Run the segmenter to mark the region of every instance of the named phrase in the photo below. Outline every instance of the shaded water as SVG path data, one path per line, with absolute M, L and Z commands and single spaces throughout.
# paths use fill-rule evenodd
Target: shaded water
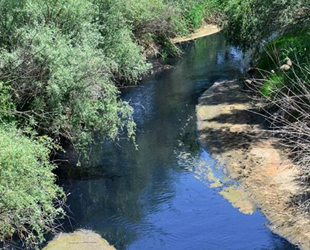
M 149 249 L 160 250 L 185 250 L 242 249 L 246 250 L 257 249 L 296 249 L 285 240 L 273 234 L 264 224 L 266 220 L 258 210 L 252 215 L 244 215 L 234 208 L 219 193 L 217 188 L 211 188 L 207 180 L 197 180 L 191 169 L 196 167 L 181 159 L 185 155 L 197 162 L 204 162 L 211 165 L 215 163 L 201 146 L 197 140 L 195 106 L 199 97 L 215 80 L 236 78 L 240 77 L 245 63 L 241 53 L 235 48 L 226 46 L 221 33 L 197 40 L 186 47 L 183 58 L 170 61 L 175 69 L 157 74 L 144 80 L 141 86 L 126 90 L 123 94 L 123 98 L 129 101 L 135 109 L 135 119 L 137 123 L 137 135 L 138 151 L 127 141 L 121 141 L 118 146 L 104 145 L 103 149 L 93 149 L 94 166 L 82 174 L 73 169 L 66 178 L 60 179 L 60 183 L 70 195 L 67 202 L 72 212 L 70 221 L 66 220 L 63 226 L 68 233 L 78 228 L 90 229 L 100 234 L 119 250 L 145 250 Z

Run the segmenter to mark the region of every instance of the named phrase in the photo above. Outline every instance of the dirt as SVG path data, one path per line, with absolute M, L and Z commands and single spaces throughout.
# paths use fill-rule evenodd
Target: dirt
M 224 81 L 216 83 L 202 95 L 196 108 L 198 120 L 197 124 L 201 140 L 209 153 L 225 168 L 232 179 L 238 181 L 238 188 L 230 190 L 223 189 L 222 193 L 223 197 L 227 197 L 233 205 L 239 207 L 241 211 L 251 211 L 252 204 L 258 207 L 270 222 L 270 230 L 284 237 L 302 249 L 310 249 L 310 219 L 293 201 L 304 189 L 299 179 L 298 166 L 294 165 L 281 148 L 275 139 L 270 139 L 270 135 L 263 130 L 264 118 L 256 113 L 256 107 L 252 104 L 251 99 L 245 91 L 244 83 L 237 81 Z
M 70 234 L 64 233 L 57 235 L 54 240 L 50 242 L 49 243 L 43 250 L 99 250 L 116 250 L 113 246 L 109 245 L 109 243 L 99 235 L 91 231 L 87 230 L 79 230 L 75 232 Z
M 202 27 L 198 29 L 194 32 L 188 36 L 183 37 L 179 37 L 172 39 L 171 38 L 171 42 L 175 44 L 175 43 L 179 43 L 188 41 L 203 37 L 217 33 L 221 30 L 218 26 L 214 25 L 203 25 Z

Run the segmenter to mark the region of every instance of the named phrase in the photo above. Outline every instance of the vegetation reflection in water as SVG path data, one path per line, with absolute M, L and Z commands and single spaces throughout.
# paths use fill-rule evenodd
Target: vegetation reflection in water
M 195 107 L 199 96 L 216 80 L 226 78 L 238 78 L 245 63 L 238 49 L 227 47 L 221 33 L 188 44 L 182 59 L 174 59 L 169 62 L 175 67 L 173 70 L 160 73 L 145 80 L 141 86 L 127 89 L 123 94 L 123 98 L 134 106 L 137 125 L 137 142 L 140 150 L 136 151 L 131 142 L 121 141 L 119 147 L 104 143 L 103 148 L 93 148 L 93 165 L 82 174 L 74 169 L 69 172 L 59 173 L 60 183 L 70 195 L 68 199 L 72 220 L 64 222 L 64 229 L 69 232 L 79 228 L 90 229 L 98 233 L 119 250 L 130 249 L 207 249 L 294 249 L 288 242 L 270 232 L 263 224 L 267 220 L 257 211 L 251 216 L 242 214 L 219 195 L 216 184 L 225 183 L 225 178 L 218 180 L 221 175 L 213 174 L 216 178 L 212 188 L 197 180 L 199 165 L 195 166 L 194 173 L 188 170 L 191 166 L 182 162 L 181 155 L 199 159 L 202 150 L 196 135 Z M 203 154 L 204 168 L 208 169 L 209 156 Z M 213 179 L 211 171 L 201 171 L 201 175 L 206 174 Z M 203 182 L 211 179 L 202 177 Z
M 225 173 L 225 167 L 216 163 L 215 161 L 211 159 L 209 154 L 203 150 L 201 154 L 197 158 L 193 158 L 190 154 L 182 152 L 178 155 L 179 159 L 180 165 L 184 165 L 188 170 L 193 172 L 196 179 L 197 179 L 209 187 L 214 189 L 227 200 L 235 207 L 239 209 L 239 211 L 245 214 L 253 214 L 255 211 L 255 206 L 245 191 L 240 187 L 238 183 L 230 179 L 228 173 Z

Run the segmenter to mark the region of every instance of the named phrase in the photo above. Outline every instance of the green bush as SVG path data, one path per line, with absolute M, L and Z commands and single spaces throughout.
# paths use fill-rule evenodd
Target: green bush
M 46 137 L 39 137 L 37 141 L 31 136 L 27 137 L 20 131 L 15 128 L 0 126 L 0 212 L 0 241 L 5 242 L 11 239 L 12 236 L 17 235 L 30 246 L 36 248 L 37 244 L 44 241 L 44 234 L 53 231 L 55 218 L 59 218 L 63 215 L 62 204 L 64 196 L 62 189 L 55 184 L 55 176 L 51 172 L 56 166 L 49 163 L 49 157 L 51 141 Z
M 309 42 L 310 36 L 310 29 L 297 29 L 293 31 L 285 34 L 279 37 L 271 43 L 268 47 L 274 47 L 276 51 L 277 52 L 278 52 L 280 56 L 280 60 L 282 61 L 287 57 L 294 61 L 298 60 L 299 65 L 300 64 L 308 64 L 309 60 L 309 56 L 310 46 Z
M 16 117 L 32 126 L 42 133 L 66 137 L 74 142 L 78 140 L 82 142 L 91 141 L 93 131 L 97 132 L 109 138 L 115 139 L 122 128 L 126 127 L 130 137 L 135 132 L 131 129 L 135 126 L 131 119 L 132 109 L 127 103 L 117 99 L 118 91 L 110 79 L 109 70 L 110 66 L 101 51 L 95 48 L 99 39 L 98 34 L 90 29 L 85 35 L 75 42 L 75 46 L 72 46 L 72 41 L 55 27 L 41 27 L 37 29 L 26 28 L 22 31 L 18 46 L 11 52 L 2 52 L 3 63 L 0 72 L 7 76 L 4 82 L 14 90 L 13 99 L 16 106 Z
M 15 0 L 4 0 L 0 2 L 0 11 L 1 17 L 0 26 L 1 36 L 0 40 L 3 45 L 14 46 L 19 39 L 20 33 L 19 29 L 25 26 L 31 27 L 46 26 L 50 25 L 55 26 L 65 34 L 70 34 L 72 38 L 78 33 L 85 23 L 89 23 L 92 19 L 94 11 L 92 6 L 89 1 L 73 0 L 53 0 L 49 1 L 33 0 L 27 0 L 23 1 Z
M 95 7 L 88 1 L 68 1 L 65 6 L 64 1 L 51 1 L 50 5 L 37 0 L 27 0 L 22 7 L 11 9 L 12 15 L 25 16 L 22 20 L 29 18 L 27 25 L 22 26 L 22 22 L 15 20 L 16 24 L 10 25 L 12 29 L 18 26 L 14 31 L 19 37 L 10 48 L 0 51 L 1 55 L 0 72 L 4 87 L 11 89 L 11 98 L 15 107 L 9 113 L 13 113 L 21 126 L 25 123 L 33 127 L 42 134 L 65 137 L 73 142 L 78 146 L 87 146 L 92 140 L 93 133 L 97 132 L 107 138 L 116 139 L 120 132 L 127 131 L 130 138 L 134 135 L 134 123 L 131 117 L 132 109 L 126 102 L 122 102 L 118 97 L 118 91 L 113 81 L 136 82 L 149 67 L 141 53 L 141 48 L 132 41 L 130 31 L 123 28 L 113 31 L 113 22 L 107 22 L 105 27 L 93 21 L 95 14 L 95 8 L 90 12 L 90 6 Z
M 77 145 L 86 145 L 92 141 L 92 134 L 96 132 L 110 139 L 116 139 L 120 132 L 127 131 L 130 138 L 134 135 L 134 123 L 131 117 L 132 110 L 129 104 L 118 99 L 118 91 L 115 85 L 126 85 L 136 83 L 150 66 L 141 52 L 142 48 L 134 41 L 134 37 L 142 39 L 149 37 L 172 53 L 177 54 L 176 47 L 171 44 L 168 38 L 174 35 L 182 29 L 180 23 L 184 23 L 188 30 L 199 26 L 202 22 L 207 4 L 203 1 L 184 1 L 173 8 L 171 3 L 160 0 L 111 1 L 95 0 L 90 1 L 78 0 L 53 0 L 47 3 L 39 0 L 27 0 L 22 3 L 16 0 L 10 1 L 6 0 L 0 4 L 1 14 L 6 17 L 1 24 L 0 29 L 9 29 L 9 34 L 2 37 L 3 44 L 8 44 L 1 51 L 0 75 L 6 89 L 10 88 L 13 105 L 10 110 L 4 109 L 7 114 L 12 113 L 19 123 L 30 125 L 42 134 L 48 134 L 52 136 L 62 136 L 72 141 Z
M 265 46 L 264 51 L 259 55 L 257 67 L 261 69 L 268 71 L 274 70 L 277 73 L 267 78 L 261 89 L 261 93 L 266 97 L 271 97 L 271 92 L 277 89 L 280 90 L 284 83 L 288 87 L 281 90 L 282 91 L 289 91 L 292 95 L 295 91 L 297 94 L 300 90 L 296 84 L 292 84 L 292 80 L 297 82 L 301 80 L 307 82 L 308 80 L 308 74 L 305 74 L 305 69 L 308 68 L 309 60 L 309 53 L 306 52 L 310 50 L 309 40 L 310 36 L 309 29 L 302 29 L 300 30 L 296 29 L 296 30 L 283 35 L 277 38 Z M 289 70 L 281 70 L 281 65 L 287 65 L 289 60 Z
M 221 5 L 219 1 L 217 0 L 198 0 L 200 1 L 192 0 L 173 0 L 167 2 L 172 2 L 176 7 L 178 10 L 179 15 L 180 15 L 178 19 L 181 20 L 181 21 L 188 31 L 192 31 L 200 27 L 204 21 L 209 22 L 209 21 L 213 14 L 215 14 L 221 9 Z
M 145 0 L 127 0 L 123 1 L 119 0 L 113 1 L 93 0 L 93 2 L 98 8 L 98 19 L 103 28 L 102 32 L 103 36 L 110 35 L 114 33 L 117 34 L 119 29 L 124 29 L 132 31 L 134 39 L 137 43 L 143 45 L 153 43 L 161 46 L 166 53 L 175 55 L 175 49 L 171 44 L 167 43 L 171 37 L 187 35 L 192 31 L 200 27 L 204 20 L 208 20 L 212 14 L 218 10 L 219 6 L 218 0 L 189 0 L 153 0 L 149 1 Z
M 207 6 L 205 2 L 201 1 L 187 1 L 183 3 L 182 9 L 184 9 L 184 13 L 183 14 L 187 27 L 191 30 L 193 30 L 199 28 L 204 20 L 205 16 L 205 11 Z
M 133 110 L 129 103 L 120 99 L 118 86 L 135 84 L 150 67 L 143 53 L 142 45 L 146 43 L 154 44 L 174 54 L 178 54 L 178 49 L 170 41 L 171 37 L 187 34 L 194 29 L 199 27 L 212 11 L 214 1 L 159 0 L 22 0 L 1 0 L 0 5 L 0 190 L 0 241 L 3 242 L 16 235 L 33 247 L 44 240 L 44 234 L 53 230 L 54 219 L 63 213 L 60 204 L 64 192 L 54 184 L 55 178 L 51 171 L 56 167 L 48 162 L 53 143 L 49 137 L 58 142 L 62 138 L 68 139 L 87 158 L 86 151 L 94 140 L 94 134 L 116 141 L 123 132 L 134 141 L 135 131 L 135 124 L 132 117 Z
M 223 3 L 225 13 L 227 17 L 225 24 L 225 32 L 229 41 L 232 43 L 247 49 L 248 48 L 252 48 L 260 49 L 262 45 L 264 45 L 276 36 L 284 32 L 309 25 L 308 18 L 309 5 L 307 1 L 300 0 L 296 1 L 286 0 L 267 0 L 263 1 L 257 0 L 250 0 L 246 1 L 240 0 L 224 0 Z
M 267 80 L 266 80 L 260 88 L 260 92 L 264 97 L 269 98 L 270 98 L 277 93 L 276 92 L 280 90 L 284 83 L 284 75 L 280 73 L 270 76 Z

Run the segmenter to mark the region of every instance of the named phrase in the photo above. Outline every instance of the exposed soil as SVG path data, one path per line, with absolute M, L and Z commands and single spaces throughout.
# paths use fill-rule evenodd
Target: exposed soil
M 172 43 L 179 43 L 188 41 L 203 37 L 217 33 L 221 30 L 220 29 L 218 26 L 214 25 L 205 25 L 203 26 L 188 36 L 183 37 L 179 37 L 172 39 L 171 38 Z
M 262 212 L 266 216 L 270 223 L 270 227 L 272 231 L 286 238 L 294 244 L 298 245 L 302 249 L 310 249 L 310 221 L 309 216 L 301 212 L 298 206 L 293 202 L 293 198 L 302 193 L 303 185 L 298 181 L 299 173 L 298 169 L 279 147 L 275 139 L 270 139 L 268 135 L 263 129 L 264 120 L 261 116 L 254 113 L 255 108 L 245 91 L 244 84 L 237 81 L 225 81 L 216 83 L 201 96 L 197 108 L 197 114 L 198 120 L 197 124 L 201 140 L 208 151 L 217 161 L 227 169 L 231 178 L 238 181 L 242 190 L 245 192 L 245 196 L 240 196 L 240 191 L 234 196 L 233 205 L 236 205 L 245 210 L 250 206 L 248 200 L 251 200 Z M 226 192 L 227 195 L 235 192 L 234 190 Z M 225 193 L 221 194 L 225 197 Z
M 143 52 L 152 64 L 152 68 L 148 71 L 146 75 L 150 75 L 167 70 L 173 68 L 172 66 L 164 64 L 161 62 L 158 56 L 160 55 L 159 49 L 156 44 L 146 44 L 148 45 L 144 45 L 145 50 Z M 184 37 L 178 37 L 171 39 L 171 42 L 175 44 L 194 40 L 203 37 L 211 35 L 219 32 L 222 30 L 217 26 L 204 24 L 204 25 L 192 33 L 188 36 Z

